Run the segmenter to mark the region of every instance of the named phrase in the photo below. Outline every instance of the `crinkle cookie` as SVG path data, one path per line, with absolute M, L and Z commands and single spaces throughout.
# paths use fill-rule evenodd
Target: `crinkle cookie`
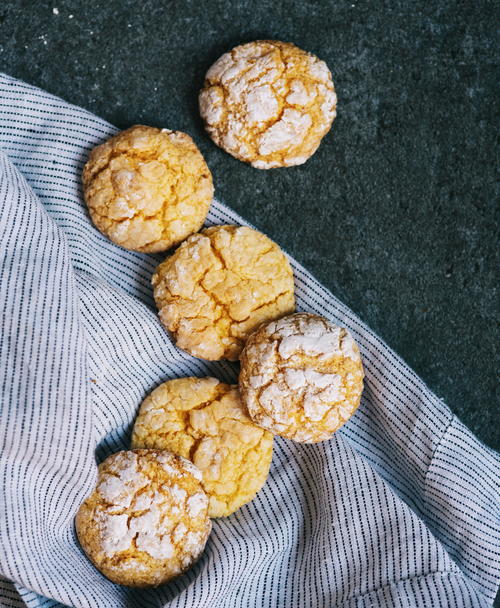
M 242 353 L 239 386 L 242 400 L 254 422 L 273 433 L 300 442 L 311 443 L 326 440 L 349 419 L 359 405 L 363 384 L 363 371 L 359 349 L 346 329 L 339 327 L 319 316 L 306 313 L 298 313 L 264 325 L 251 335 Z
M 98 229 L 115 243 L 127 249 L 143 252 L 158 252 L 166 250 L 180 242 L 201 227 L 207 214 L 213 195 L 212 176 L 201 154 L 191 138 L 182 132 L 137 125 L 117 134 L 106 142 L 92 150 L 83 172 L 84 196 L 93 222 Z
M 266 40 L 260 40 L 238 46 L 220 57 L 207 72 L 204 86 L 199 95 L 200 112 L 208 132 L 216 144 L 235 157 L 260 169 L 265 169 L 302 164 L 316 151 L 323 137 L 329 130 L 336 115 L 336 96 L 331 75 L 325 63 L 312 54 L 302 50 L 291 43 Z
M 132 447 L 141 447 L 166 449 L 190 459 L 202 472 L 204 489 L 209 498 L 209 517 L 228 516 L 253 498 L 266 481 L 272 457 L 273 445 L 272 434 L 255 425 L 249 417 L 240 400 L 237 387 L 224 384 L 213 378 L 197 378 L 189 377 L 168 381 L 156 388 L 142 404 L 132 433 Z
M 215 226 L 191 236 L 179 246 L 173 255 L 160 264 L 153 277 L 154 294 L 161 322 L 173 333 L 177 346 L 197 357 L 209 360 L 229 359 L 237 360 L 248 335 L 262 323 L 280 317 L 293 311 L 295 306 L 293 274 L 288 260 L 279 247 L 266 236 L 248 227 L 228 226 Z
M 191 566 L 202 553 L 211 529 L 211 522 L 208 516 L 208 499 L 201 485 L 201 473 L 190 461 L 166 451 L 142 449 L 117 453 L 107 458 L 99 467 L 97 486 L 93 492 L 82 504 L 76 516 L 76 529 L 80 543 L 88 557 L 101 572 L 113 582 L 136 587 L 154 586 L 167 582 Z

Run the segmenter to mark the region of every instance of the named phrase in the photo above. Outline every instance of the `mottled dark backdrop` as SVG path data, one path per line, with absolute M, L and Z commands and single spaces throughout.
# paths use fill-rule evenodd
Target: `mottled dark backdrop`
M 382 336 L 485 443 L 498 447 L 500 435 L 495 342 L 497 338 L 495 278 L 498 216 L 495 207 L 495 140 L 497 100 L 494 38 L 495 28 L 494 1 L 353 1 L 165 2 L 160 0 L 38 1 L 3 0 L 0 6 L 0 69 L 92 110 L 122 128 L 138 122 L 184 130 L 195 137 L 214 175 L 217 196 L 282 245 Z M 197 92 L 209 65 L 232 45 L 258 38 L 274 38 L 293 42 L 325 59 L 332 71 L 339 98 L 339 112 L 333 128 L 315 156 L 301 167 L 263 172 L 244 165 L 221 151 L 205 136 L 197 111 Z

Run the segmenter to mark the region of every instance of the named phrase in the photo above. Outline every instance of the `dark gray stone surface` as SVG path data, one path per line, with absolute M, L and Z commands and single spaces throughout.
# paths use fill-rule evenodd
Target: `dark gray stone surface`
M 494 56 L 495 17 L 493 1 L 330 1 L 246 2 L 236 1 L 184 2 L 132 1 L 128 0 L 29 2 L 5 0 L 0 4 L 0 69 L 89 109 L 122 128 L 138 122 L 188 131 L 196 139 L 213 173 L 218 197 L 287 249 L 383 337 L 484 442 L 499 447 L 498 410 L 496 296 L 498 193 L 495 182 L 496 79 Z M 219 55 L 236 44 L 258 38 L 289 40 L 323 58 L 332 70 L 339 97 L 339 117 L 316 155 L 302 167 L 263 172 L 242 164 L 218 149 L 205 135 L 197 110 L 197 93 L 206 70 Z

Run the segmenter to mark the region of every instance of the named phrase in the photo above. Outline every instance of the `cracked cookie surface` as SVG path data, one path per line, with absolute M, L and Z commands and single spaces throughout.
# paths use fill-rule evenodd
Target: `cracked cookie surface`
M 202 226 L 208 211 L 213 195 L 212 176 L 200 152 L 189 135 L 181 132 L 136 125 L 116 135 L 91 151 L 83 172 L 84 196 L 93 224 L 113 242 L 127 249 L 150 253 L 164 251 L 179 243 Z
M 175 253 L 159 265 L 152 279 L 155 299 L 162 324 L 173 333 L 177 346 L 197 357 L 210 360 L 237 360 L 248 335 L 263 323 L 280 317 L 293 311 L 295 306 L 293 274 L 287 258 L 278 246 L 266 236 L 248 227 L 234 226 L 214 226 L 190 237 L 179 246 Z
M 260 40 L 238 46 L 221 56 L 206 73 L 204 86 L 199 95 L 200 112 L 207 131 L 216 144 L 235 157 L 257 168 L 264 169 L 302 164 L 315 152 L 324 136 L 329 130 L 336 115 L 337 100 L 331 75 L 325 63 L 312 54 L 302 50 L 291 43 L 267 40 Z
M 202 473 L 204 489 L 209 498 L 209 517 L 220 517 L 229 515 L 254 498 L 266 481 L 272 457 L 273 445 L 273 435 L 253 423 L 241 402 L 237 386 L 226 385 L 213 378 L 199 378 L 189 377 L 168 381 L 157 387 L 142 403 L 132 434 L 132 447 L 137 448 L 154 448 L 167 449 L 192 461 Z
M 75 518 L 76 529 L 80 543 L 88 557 L 103 574 L 115 583 L 140 587 L 155 586 L 163 583 L 180 574 L 194 563 L 203 551 L 211 529 L 211 524 L 208 514 L 208 499 L 201 485 L 201 473 L 192 463 L 167 451 L 146 449 L 119 452 L 107 458 L 99 467 L 96 489 L 82 504 Z
M 322 317 L 307 313 L 298 313 L 264 325 L 251 335 L 242 353 L 239 385 L 241 398 L 254 422 L 273 433 L 299 442 L 312 443 L 328 439 L 348 420 L 358 407 L 363 387 L 363 370 L 359 349 L 347 330 L 339 327 Z

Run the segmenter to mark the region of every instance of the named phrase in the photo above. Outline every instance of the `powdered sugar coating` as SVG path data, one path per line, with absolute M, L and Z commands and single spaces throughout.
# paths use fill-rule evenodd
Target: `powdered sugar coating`
M 76 528 L 81 545 L 94 564 L 112 581 L 131 586 L 146 586 L 160 584 L 179 574 L 199 557 L 205 545 L 211 526 L 208 516 L 208 499 L 196 477 L 191 472 L 195 467 L 183 459 L 168 452 L 155 450 L 133 450 L 114 454 L 100 465 L 96 489 L 81 506 L 76 517 Z
M 363 383 L 363 371 L 358 347 L 346 329 L 336 326 L 326 319 L 307 313 L 297 313 L 261 326 L 249 339 L 241 355 L 241 369 L 239 383 L 241 397 L 253 420 L 258 424 L 276 434 L 302 442 L 315 442 L 327 439 L 352 415 L 359 404 Z
M 145 252 L 158 252 L 166 250 L 175 245 L 200 228 L 207 214 L 213 195 L 213 187 L 211 174 L 201 154 L 189 135 L 181 132 L 136 125 L 116 135 L 91 151 L 83 172 L 84 195 L 92 220 L 96 227 L 115 243 L 127 249 Z
M 142 403 L 132 434 L 132 446 L 167 449 L 177 454 L 190 457 L 203 476 L 203 486 L 209 498 L 209 516 L 214 517 L 228 516 L 254 497 L 266 480 L 271 462 L 273 446 L 273 435 L 253 423 L 242 404 L 237 387 L 221 383 L 217 379 L 188 377 L 170 380 L 157 387 Z M 202 497 L 196 494 L 188 498 L 187 507 L 195 514 L 199 510 Z
M 215 143 L 237 158 L 261 169 L 302 164 L 315 152 L 322 138 L 329 130 L 336 114 L 336 97 L 330 72 L 323 61 L 291 44 L 278 41 L 262 40 L 238 46 L 220 57 L 207 72 L 204 86 L 199 97 L 200 111 L 208 131 Z
M 226 359 L 237 360 L 247 337 L 260 324 L 293 311 L 295 306 L 293 274 L 287 258 L 277 245 L 260 232 L 244 226 L 214 226 L 190 237 L 182 243 L 175 253 L 159 265 L 152 279 L 155 300 L 159 310 L 160 321 L 174 334 L 177 345 L 196 357 L 212 360 Z

